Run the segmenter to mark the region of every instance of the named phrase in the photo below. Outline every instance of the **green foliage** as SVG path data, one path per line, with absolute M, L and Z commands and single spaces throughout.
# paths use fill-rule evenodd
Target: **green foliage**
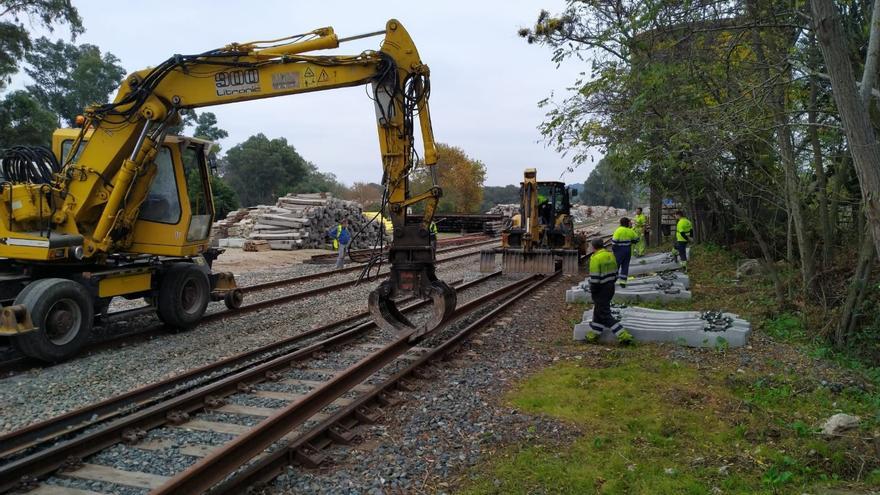
M 483 200 L 480 207 L 481 211 L 486 212 L 494 206 L 500 204 L 518 204 L 520 201 L 520 189 L 518 185 L 508 185 L 506 186 L 485 186 L 483 189 Z
M 811 426 L 839 408 L 865 415 L 875 405 L 872 395 L 849 391 L 834 399 L 824 387 L 805 393 L 796 376 L 778 376 L 774 381 L 748 374 L 731 377 L 665 360 L 651 345 L 608 353 L 596 366 L 582 362 L 561 362 L 527 379 L 508 397 L 513 406 L 525 413 L 555 417 L 572 424 L 586 434 L 548 446 L 544 438 L 531 434 L 539 442 L 527 441 L 491 458 L 464 489 L 463 493 L 552 493 L 653 494 L 710 493 L 718 489 L 730 494 L 765 494 L 814 492 L 817 486 L 846 486 L 859 476 L 850 459 L 851 444 L 837 440 L 827 441 L 814 435 Z M 864 469 L 867 474 L 880 464 L 877 459 L 867 459 Z M 877 487 L 880 481 L 868 479 L 869 486 Z M 774 424 L 792 425 L 780 431 Z M 877 418 L 867 428 L 877 427 Z
M 633 184 L 621 184 L 621 182 L 615 175 L 608 160 L 602 159 L 597 165 L 588 177 L 580 194 L 580 199 L 584 204 L 595 205 L 606 205 L 621 208 L 629 208 L 632 204 L 632 188 Z
M 16 145 L 38 145 L 47 146 L 51 145 L 51 136 L 57 125 L 56 116 L 46 109 L 26 91 L 20 90 L 7 94 L 0 104 L 0 149 L 6 148 Z
M 240 207 L 239 202 L 234 190 L 219 176 L 211 175 L 211 185 L 216 217 L 218 219 L 225 218 L 229 212 L 236 210 Z
M 57 25 L 67 25 L 73 37 L 83 32 L 82 20 L 76 8 L 71 5 L 71 0 L 0 0 L 0 90 L 9 82 L 11 76 L 17 72 L 19 63 L 32 48 L 32 44 L 28 27 L 43 28 L 51 32 Z
M 306 176 L 310 169 L 307 161 L 297 153 L 294 147 L 288 144 L 285 138 L 268 139 L 264 134 L 258 134 L 227 150 L 226 156 L 226 169 L 223 177 L 236 192 L 243 206 L 252 206 L 258 204 L 273 204 L 276 198 L 300 183 L 302 177 Z
M 435 168 L 438 184 L 443 188 L 443 195 L 439 201 L 437 212 L 479 213 L 483 198 L 483 185 L 485 181 L 486 171 L 485 164 L 479 160 L 471 157 L 461 148 L 441 143 L 436 143 L 438 160 Z M 429 189 L 432 183 L 428 167 L 420 166 L 411 174 L 410 187 L 415 195 Z M 424 202 L 414 206 L 414 211 L 423 212 Z
M 806 337 L 803 320 L 799 317 L 790 313 L 783 313 L 765 322 L 764 328 L 770 336 L 782 341 L 803 341 Z
M 228 137 L 228 133 L 226 130 L 222 129 L 217 126 L 218 122 L 215 114 L 211 112 L 203 112 L 195 117 L 195 128 L 192 135 L 195 137 L 212 141 L 216 141 Z
M 69 125 L 73 125 L 76 117 L 89 105 L 106 103 L 111 92 L 117 89 L 125 74 L 124 68 L 119 65 L 119 59 L 109 52 L 103 54 L 97 46 L 86 44 L 78 46 L 60 40 L 53 42 L 43 36 L 35 41 L 32 49 L 26 56 L 29 65 L 24 70 L 35 82 L 27 87 L 37 100 L 60 116 Z

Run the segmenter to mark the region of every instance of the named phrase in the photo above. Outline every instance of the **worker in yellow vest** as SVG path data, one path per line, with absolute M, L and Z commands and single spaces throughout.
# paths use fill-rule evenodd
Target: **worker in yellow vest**
M 618 281 L 622 287 L 626 287 L 626 283 L 628 278 L 629 265 L 631 260 L 633 247 L 639 240 L 639 235 L 631 227 L 631 222 L 629 218 L 625 217 L 620 219 L 620 225 L 613 234 L 612 239 L 612 248 L 618 267 Z
M 593 249 L 589 262 L 589 286 L 592 300 L 594 305 L 593 312 L 593 317 L 589 325 L 590 329 L 585 337 L 588 342 L 593 342 L 597 341 L 605 329 L 610 329 L 620 343 L 628 343 L 632 341 L 632 335 L 623 328 L 620 322 L 615 319 L 611 311 L 611 304 L 615 291 L 615 281 L 617 277 L 618 266 L 614 255 L 606 250 L 601 239 L 596 238 L 590 242 Z
M 335 268 L 339 269 L 344 267 L 344 258 L 346 249 L 351 239 L 351 235 L 348 229 L 348 222 L 347 218 L 343 218 L 337 226 L 329 230 L 327 234 L 332 240 L 334 250 L 338 250 L 338 255 Z
M 648 220 L 641 207 L 637 207 L 635 215 L 633 219 L 633 230 L 639 235 L 639 239 L 634 248 L 634 253 L 636 257 L 640 257 L 644 255 L 646 244 L 646 234 L 648 231 Z
M 685 272 L 687 271 L 687 247 L 692 238 L 693 232 L 693 227 L 690 221 L 681 210 L 676 210 L 675 215 L 677 220 L 676 229 L 676 240 L 675 245 L 676 253 L 681 263 L 682 267 Z
M 432 220 L 429 226 L 429 236 L 432 252 L 432 256 L 436 259 L 437 239 L 437 235 L 439 231 L 436 223 Z

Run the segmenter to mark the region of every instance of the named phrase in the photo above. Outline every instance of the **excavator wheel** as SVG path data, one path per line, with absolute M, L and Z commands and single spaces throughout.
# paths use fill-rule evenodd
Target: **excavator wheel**
M 90 336 L 94 315 L 94 303 L 87 290 L 82 284 L 71 280 L 54 278 L 35 280 L 17 295 L 14 304 L 25 305 L 37 330 L 13 337 L 14 345 L 25 355 L 48 362 L 59 362 L 76 354 L 87 342 Z
M 161 321 L 174 329 L 189 329 L 198 324 L 204 314 L 210 299 L 210 285 L 208 277 L 200 268 L 194 265 L 185 263 L 179 263 L 169 268 L 165 273 L 160 283 L 160 288 L 157 300 L 158 306 L 158 315 Z

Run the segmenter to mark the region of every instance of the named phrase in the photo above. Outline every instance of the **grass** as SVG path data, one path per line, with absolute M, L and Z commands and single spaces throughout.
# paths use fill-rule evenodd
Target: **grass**
M 552 416 L 577 427 L 582 434 L 557 446 L 527 442 L 513 446 L 475 469 L 461 491 L 468 494 L 496 493 L 707 494 L 796 494 L 826 488 L 865 490 L 880 488 L 880 401 L 878 368 L 833 353 L 808 338 L 806 315 L 776 306 L 772 284 L 758 277 L 736 282 L 736 257 L 721 248 L 695 245 L 689 268 L 694 294 L 693 300 L 641 306 L 681 310 L 723 310 L 736 313 L 752 322 L 754 330 L 778 341 L 800 345 L 801 368 L 782 362 L 792 354 L 765 357 L 768 362 L 738 370 L 738 360 L 723 349 L 704 356 L 715 364 L 690 365 L 670 360 L 663 349 L 655 346 L 638 346 L 601 353 L 598 361 L 561 362 L 523 381 L 507 398 L 511 405 L 529 414 Z M 807 355 L 829 358 L 868 377 L 874 388 L 845 387 L 835 392 L 817 382 L 817 377 L 798 371 L 813 365 Z M 861 416 L 862 428 L 843 438 L 827 439 L 818 434 L 818 425 L 837 411 Z M 570 318 L 578 319 L 585 306 L 575 306 L 569 314 L 561 315 L 558 323 L 569 331 L 551 338 L 550 347 L 570 347 Z
M 599 367 L 578 361 L 560 363 L 526 380 L 508 397 L 512 405 L 527 413 L 552 416 L 580 427 L 583 434 L 566 445 L 518 445 L 491 460 L 462 491 L 469 494 L 496 493 L 706 494 L 718 489 L 723 493 L 759 494 L 798 493 L 817 487 L 852 485 L 880 487 L 880 461 L 853 454 L 858 440 L 843 439 L 827 440 L 818 436 L 813 425 L 836 407 L 867 417 L 867 428 L 880 426 L 874 397 L 853 392 L 832 397 L 827 389 L 799 390 L 797 377 L 779 376 L 772 380 L 756 375 L 725 376 L 701 371 L 656 356 L 656 348 L 643 346 L 632 349 L 618 350 Z

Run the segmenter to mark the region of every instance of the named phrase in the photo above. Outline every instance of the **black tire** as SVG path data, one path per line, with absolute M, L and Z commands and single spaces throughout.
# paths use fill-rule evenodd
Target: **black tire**
M 210 298 L 210 285 L 208 276 L 197 266 L 181 263 L 170 267 L 165 273 L 160 283 L 160 289 L 157 300 L 159 317 L 162 322 L 175 329 L 189 329 L 198 324 L 205 312 Z
M 94 315 L 94 302 L 86 288 L 82 284 L 66 279 L 50 278 L 31 282 L 16 298 L 14 304 L 21 304 L 27 307 L 32 320 L 37 330 L 13 338 L 14 345 L 25 355 L 48 362 L 58 362 L 74 356 L 89 341 Z
M 227 292 L 224 297 L 224 302 L 227 308 L 231 310 L 235 310 L 240 308 L 242 304 L 244 295 L 242 289 L 235 289 Z

